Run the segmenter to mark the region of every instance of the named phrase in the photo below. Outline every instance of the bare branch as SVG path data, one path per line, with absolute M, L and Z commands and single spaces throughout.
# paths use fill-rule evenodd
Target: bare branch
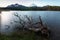
M 40 23 L 43 27 L 43 23 L 41 19 L 41 16 L 39 16 Z

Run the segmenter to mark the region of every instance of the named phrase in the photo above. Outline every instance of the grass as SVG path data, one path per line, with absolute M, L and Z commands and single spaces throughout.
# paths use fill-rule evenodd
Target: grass
M 9 35 L 0 35 L 0 40 L 43 40 L 43 38 L 41 36 L 37 36 L 34 32 L 29 32 L 21 31 L 19 32 L 15 32 L 11 35 L 7 36 Z M 46 40 L 47 40 L 48 39 L 46 39 Z M 45 40 L 45 39 L 44 39 L 44 40 Z

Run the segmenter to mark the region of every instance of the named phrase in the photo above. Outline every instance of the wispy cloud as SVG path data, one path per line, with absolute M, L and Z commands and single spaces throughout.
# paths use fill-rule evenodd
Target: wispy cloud
M 20 4 L 27 6 L 29 6 L 33 3 L 39 6 L 50 5 L 56 5 L 60 6 L 60 0 L 0 0 L 0 7 L 6 7 L 8 5 L 17 3 Z

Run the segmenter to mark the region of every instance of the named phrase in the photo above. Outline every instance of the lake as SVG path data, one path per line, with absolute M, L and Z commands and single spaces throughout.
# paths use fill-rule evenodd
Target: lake
M 55 40 L 60 40 L 60 11 L 3 11 L 1 15 L 1 32 L 5 32 L 3 33 L 8 32 L 13 32 L 10 30 L 13 30 L 13 26 L 15 26 L 15 22 L 12 26 L 12 22 L 11 24 L 12 21 L 17 19 L 18 21 L 18 19 L 12 14 L 17 13 L 20 15 L 24 16 L 25 15 L 31 16 L 36 20 L 34 21 L 38 20 L 38 16 L 41 16 L 41 18 L 44 24 L 45 22 L 49 28 L 50 27 L 52 34 L 52 38 L 50 39 Z M 7 30 L 5 29 L 9 28 L 6 26 L 10 25 L 10 28 Z

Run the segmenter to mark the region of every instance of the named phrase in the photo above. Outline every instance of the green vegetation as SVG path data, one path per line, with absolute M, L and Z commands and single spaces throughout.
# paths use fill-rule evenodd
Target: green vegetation
M 47 40 L 49 39 L 45 39 L 41 36 L 37 36 L 34 32 L 28 32 L 22 31 L 21 33 L 21 30 L 19 34 L 19 32 L 14 32 L 13 34 L 8 36 L 9 35 L 2 35 L 0 36 L 0 40 L 44 40 L 42 39 Z

